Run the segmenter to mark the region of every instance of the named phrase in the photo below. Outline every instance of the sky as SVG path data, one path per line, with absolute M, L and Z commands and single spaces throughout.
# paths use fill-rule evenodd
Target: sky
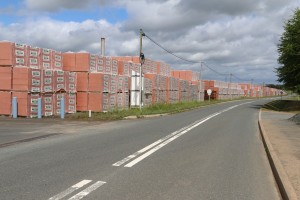
M 160 48 L 147 37 L 143 37 L 143 52 L 147 58 L 168 63 L 174 70 L 191 70 L 200 72 L 203 79 L 250 83 L 252 81 L 256 84 L 277 84 L 276 68 L 280 66 L 277 61 L 278 55 L 277 46 L 284 31 L 284 23 L 292 17 L 296 8 L 300 7 L 300 0 L 189 0 L 59 0 L 0 0 L 0 41 L 5 40 L 65 52 L 70 51 L 74 52 L 85 51 L 95 54 L 100 54 L 100 37 L 106 38 L 106 56 L 139 56 L 139 36 L 140 29 L 155 42 L 184 60 L 179 59 Z M 183 60 L 194 61 L 189 62 Z

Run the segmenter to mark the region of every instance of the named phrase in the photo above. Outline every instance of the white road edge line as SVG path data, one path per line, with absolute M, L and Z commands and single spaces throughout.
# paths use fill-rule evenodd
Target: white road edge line
M 242 105 L 252 103 L 253 101 L 249 102 L 248 102 L 233 106 L 212 114 L 204 118 L 178 130 L 172 133 L 161 139 L 160 139 L 153 143 L 149 145 L 129 156 L 113 164 L 113 166 L 120 166 L 152 148 L 154 148 L 148 152 L 125 165 L 124 167 L 131 167 L 150 155 L 167 144 L 176 139 L 182 135 L 193 129 L 206 121 L 220 114 L 225 112 Z
M 107 182 L 99 181 L 95 183 L 84 190 L 82 191 L 70 198 L 67 200 L 79 200 L 90 194 L 90 193 L 106 183 Z
M 66 190 L 48 199 L 51 200 L 59 200 L 63 198 L 68 195 L 84 186 L 92 181 L 93 180 L 83 180 L 78 183 L 72 186 Z

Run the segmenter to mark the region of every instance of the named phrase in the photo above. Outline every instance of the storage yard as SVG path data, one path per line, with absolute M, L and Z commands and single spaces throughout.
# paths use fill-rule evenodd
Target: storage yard
M 75 113 L 79 111 L 105 112 L 117 109 L 128 109 L 132 107 L 140 106 L 140 96 L 142 93 L 142 106 L 146 106 L 161 103 L 173 103 L 191 101 L 203 101 L 208 99 L 207 88 L 213 91 L 210 99 L 231 99 L 243 97 L 252 97 L 275 96 L 280 95 L 280 91 L 276 89 L 255 85 L 240 83 L 233 83 L 214 80 L 199 80 L 199 72 L 195 72 L 190 70 L 173 70 L 169 64 L 149 59 L 146 59 L 142 67 L 142 81 L 140 81 L 140 64 L 139 57 L 101 56 L 85 52 L 81 52 L 77 53 L 71 52 L 62 53 L 55 50 L 47 49 L 9 42 L 0 42 L 0 75 L 1 79 L 0 86 L 0 115 L 12 116 L 13 98 L 17 100 L 17 115 L 24 117 L 37 117 L 38 113 L 38 100 L 41 99 L 42 111 L 42 116 L 47 116 L 60 115 L 63 107 L 65 113 Z M 61 105 L 61 99 L 64 99 L 64 105 Z

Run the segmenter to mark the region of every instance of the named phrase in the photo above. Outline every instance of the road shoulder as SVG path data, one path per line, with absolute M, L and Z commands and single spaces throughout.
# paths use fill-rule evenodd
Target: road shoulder
M 300 144 L 300 126 L 293 122 L 289 120 L 294 114 L 290 113 L 278 112 L 273 111 L 261 110 L 259 122 L 262 137 L 273 172 L 278 185 L 282 195 L 283 199 L 291 199 L 295 200 L 300 199 Z

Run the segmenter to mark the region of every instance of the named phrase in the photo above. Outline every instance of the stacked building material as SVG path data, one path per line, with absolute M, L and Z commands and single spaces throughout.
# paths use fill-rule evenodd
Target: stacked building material
M 199 72 L 195 72 L 191 70 L 172 70 L 171 72 L 172 76 L 178 78 L 182 80 L 186 80 L 191 82 L 194 81 L 198 81 L 199 79 L 200 74 Z
M 146 58 L 142 66 L 142 73 L 147 74 L 156 74 L 168 77 L 172 76 L 171 75 L 171 67 L 170 65 L 165 63 L 152 60 L 148 58 Z M 121 57 L 112 57 L 118 61 L 134 63 L 132 65 L 137 67 L 133 67 L 132 71 L 133 70 L 139 73 L 140 61 L 139 57 L 135 56 L 125 56 Z
M 144 77 L 152 81 L 152 104 L 159 103 L 167 103 L 168 101 L 167 97 L 168 83 L 168 77 L 162 75 L 154 74 L 145 74 Z
M 130 106 L 139 106 L 141 99 L 144 106 L 159 103 L 173 103 L 185 101 L 200 101 L 204 99 L 204 90 L 210 89 L 214 90 L 211 96 L 212 99 L 220 99 L 237 98 L 243 96 L 262 97 L 260 96 L 281 95 L 280 91 L 278 90 L 256 85 L 232 83 L 210 80 L 203 82 L 199 80 L 199 73 L 188 70 L 171 70 L 171 66 L 165 63 L 156 61 L 146 58 L 141 66 L 139 57 L 135 56 L 116 57 L 100 56 L 84 52 L 75 53 L 71 52 L 63 53 L 54 50 L 29 46 L 10 42 L 0 42 L 0 75 L 1 79 L 0 88 L 0 114 L 11 115 L 11 105 L 12 97 L 18 97 L 18 115 L 28 117 L 35 117 L 37 114 L 38 99 L 41 98 L 42 102 L 42 114 L 45 116 L 59 115 L 62 107 L 61 100 L 63 97 L 65 101 L 65 113 L 73 113 L 77 111 L 89 111 L 102 112 L 117 109 L 126 109 Z M 140 80 L 140 70 L 142 70 L 142 79 Z M 139 90 L 142 85 L 142 91 Z M 205 98 L 208 98 L 207 93 Z
M 179 78 L 173 77 L 168 77 L 169 80 L 168 81 L 169 84 L 168 85 L 167 95 L 168 103 L 178 103 L 179 101 L 179 94 L 180 86 L 180 82 Z
M 28 45 L 14 43 L 4 41 L 6 42 L 0 42 L 0 76 L 6 76 L 2 78 L 3 82 L 0 85 L 1 95 L 3 96 L 2 105 L 6 105 L 6 109 L 0 109 L 0 114 L 9 115 L 11 114 L 11 105 L 12 97 L 17 97 L 18 107 L 18 115 L 26 117 L 37 117 L 38 99 L 41 98 L 42 102 L 42 115 L 46 116 L 50 116 L 54 114 L 59 114 L 54 109 L 60 109 L 56 100 L 57 93 L 64 93 L 68 96 L 67 92 L 76 92 L 76 86 L 75 84 L 76 74 L 65 74 L 62 70 L 63 62 L 62 53 L 54 50 L 28 46 Z M 76 111 L 73 107 L 70 111 L 68 102 L 66 102 L 66 112 L 70 112 L 72 113 Z M 67 81 L 70 76 L 72 76 L 68 83 L 71 88 L 67 88 Z M 76 100 L 71 102 L 76 106 Z
M 121 63 L 112 57 L 105 57 L 91 54 L 86 52 L 76 53 L 69 52 L 63 54 L 64 66 L 63 65 L 64 70 L 69 71 L 76 72 L 78 77 L 77 80 L 77 111 L 84 111 L 103 112 L 115 109 L 125 109 L 129 107 L 129 81 L 130 83 L 129 74 L 130 68 L 129 63 L 121 69 Z M 122 69 L 123 74 L 119 75 Z
M 180 78 L 180 84 L 179 99 L 180 102 L 185 102 L 190 100 L 190 82 L 186 80 L 181 80 Z

